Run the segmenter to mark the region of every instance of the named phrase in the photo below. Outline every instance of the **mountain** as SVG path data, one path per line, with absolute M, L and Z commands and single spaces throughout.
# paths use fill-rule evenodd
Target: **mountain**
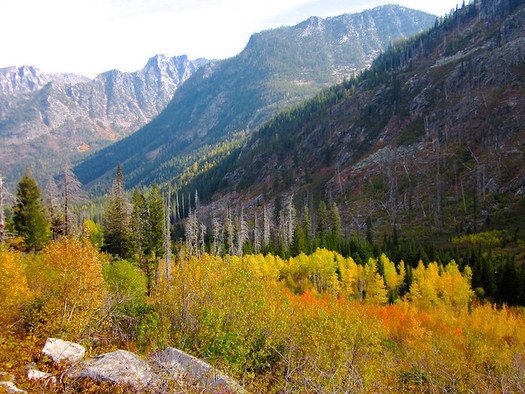
M 524 1 L 507 1 L 487 0 L 461 8 L 426 32 L 394 45 L 375 60 L 371 68 L 359 75 L 323 91 L 314 98 L 278 115 L 263 125 L 240 147 L 218 164 L 193 178 L 178 194 L 185 196 L 198 191 L 202 216 L 219 217 L 227 210 L 242 207 L 249 218 L 265 205 L 273 210 L 292 198 L 299 216 L 305 204 L 313 214 L 313 224 L 320 200 L 338 204 L 347 234 L 363 232 L 368 221 L 378 235 L 396 228 L 409 239 L 446 240 L 452 235 L 496 229 L 514 241 L 525 224 L 525 131 L 525 12 Z
M 75 170 L 82 183 L 97 186 L 103 191 L 113 177 L 117 162 L 121 162 L 127 186 L 147 185 L 168 180 L 180 174 L 200 158 L 222 149 L 226 151 L 239 142 L 239 136 L 249 135 L 252 130 L 283 108 L 292 106 L 313 95 L 323 87 L 329 86 L 369 66 L 374 58 L 394 40 L 410 36 L 432 25 L 437 17 L 425 13 L 397 6 L 383 6 L 357 14 L 347 15 L 324 19 L 313 17 L 295 26 L 281 28 L 254 34 L 244 50 L 235 57 L 206 65 L 193 74 L 177 91 L 167 108 L 150 123 L 129 137 L 99 152 L 77 166 Z
M 132 133 L 151 120 L 166 107 L 176 89 L 207 61 L 203 59 L 192 61 L 185 56 L 173 57 L 158 55 L 149 60 L 142 70 L 130 74 L 114 70 L 103 73 L 92 80 L 73 74 L 46 74 L 33 67 L 12 67 L 0 69 L 0 139 L 2 143 L 0 150 L 0 171 L 11 180 L 16 180 L 28 165 L 32 166 L 36 176 L 51 172 L 65 157 L 74 160 Z

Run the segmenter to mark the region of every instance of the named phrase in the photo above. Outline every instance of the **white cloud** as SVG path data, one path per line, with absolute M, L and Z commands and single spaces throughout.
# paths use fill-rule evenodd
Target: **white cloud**
M 98 73 L 113 68 L 128 71 L 140 69 L 150 56 L 160 53 L 171 55 L 187 54 L 191 57 L 223 58 L 238 54 L 246 44 L 251 34 L 258 31 L 283 25 L 294 24 L 312 15 L 327 16 L 357 11 L 389 2 L 381 0 L 227 0 L 92 0 L 88 1 L 74 0 L 0 0 L 0 35 L 2 39 L 0 54 L 0 67 L 23 64 L 36 66 L 47 72 L 74 72 L 93 77 Z M 442 1 L 424 2 L 412 0 L 403 0 L 402 5 L 442 15 L 455 6 L 455 0 L 448 5 Z

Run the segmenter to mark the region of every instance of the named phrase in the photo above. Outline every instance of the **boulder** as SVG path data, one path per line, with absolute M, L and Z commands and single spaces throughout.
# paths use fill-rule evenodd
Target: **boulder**
M 52 338 L 48 338 L 43 348 L 42 353 L 51 357 L 56 364 L 60 363 L 63 359 L 70 363 L 75 363 L 81 360 L 84 356 L 85 352 L 85 348 L 78 344 L 72 342 L 64 341 L 60 339 Z
M 168 347 L 162 352 L 155 354 L 153 360 L 158 367 L 161 373 L 167 374 L 171 378 L 175 378 L 180 381 L 184 381 L 188 385 L 195 386 L 215 392 L 226 392 L 245 393 L 245 390 L 236 382 L 207 363 L 184 352 L 174 348 Z
M 9 381 L 6 382 L 0 382 L 0 387 L 1 387 L 6 390 L 4 391 L 7 393 L 12 393 L 27 394 L 27 391 L 19 389 L 16 386 L 13 382 Z
M 117 384 L 130 384 L 134 389 L 141 390 L 155 383 L 154 375 L 148 363 L 133 353 L 122 350 L 117 351 L 93 357 L 69 369 L 66 373 L 67 378 L 89 378 L 99 381 L 108 381 Z
M 27 374 L 28 379 L 33 380 L 46 380 L 47 382 L 51 382 L 52 384 L 56 384 L 56 379 L 52 374 L 43 372 L 36 369 L 28 369 Z
M 15 384 L 15 378 L 12 374 L 5 372 L 0 372 L 0 392 L 12 393 L 27 394 L 27 391 L 23 390 L 17 388 Z

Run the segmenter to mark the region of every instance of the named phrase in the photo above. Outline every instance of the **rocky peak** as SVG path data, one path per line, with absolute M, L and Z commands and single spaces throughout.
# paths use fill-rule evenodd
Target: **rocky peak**
M 0 94 L 7 97 L 4 99 L 9 100 L 7 96 L 29 93 L 38 91 L 51 82 L 57 85 L 73 85 L 79 83 L 90 81 L 89 79 L 83 76 L 67 73 L 61 73 L 47 74 L 35 67 L 31 66 L 13 66 L 0 69 Z
M 0 69 L 0 93 L 5 95 L 22 93 L 27 92 L 31 92 L 40 89 L 49 82 L 49 78 L 35 67 L 21 66 L 23 67 L 9 67 Z
M 0 159 L 3 164 L 0 171 L 15 179 L 19 171 L 32 161 L 52 158 L 56 160 L 78 154 L 77 147 L 87 145 L 91 151 L 130 134 L 148 122 L 164 109 L 177 89 L 205 60 L 191 61 L 186 56 L 172 57 L 158 55 L 151 58 L 142 70 L 130 73 L 117 70 L 111 70 L 100 74 L 93 80 L 74 74 L 46 74 L 34 67 L 12 67 L 0 69 Z

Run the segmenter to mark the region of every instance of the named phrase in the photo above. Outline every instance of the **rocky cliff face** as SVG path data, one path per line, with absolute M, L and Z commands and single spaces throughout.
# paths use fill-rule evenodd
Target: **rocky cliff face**
M 175 91 L 194 71 L 207 62 L 204 58 L 192 61 L 185 56 L 173 57 L 158 55 L 149 60 L 145 67 L 140 71 L 129 73 L 112 70 L 101 74 L 92 80 L 73 74 L 45 74 L 33 67 L 13 67 L 0 69 L 0 142 L 0 170 L 9 178 L 17 177 L 26 165 L 33 165 L 37 176 L 58 163 L 56 157 L 74 159 L 80 154 L 95 150 L 132 133 L 153 119 L 170 101 Z

